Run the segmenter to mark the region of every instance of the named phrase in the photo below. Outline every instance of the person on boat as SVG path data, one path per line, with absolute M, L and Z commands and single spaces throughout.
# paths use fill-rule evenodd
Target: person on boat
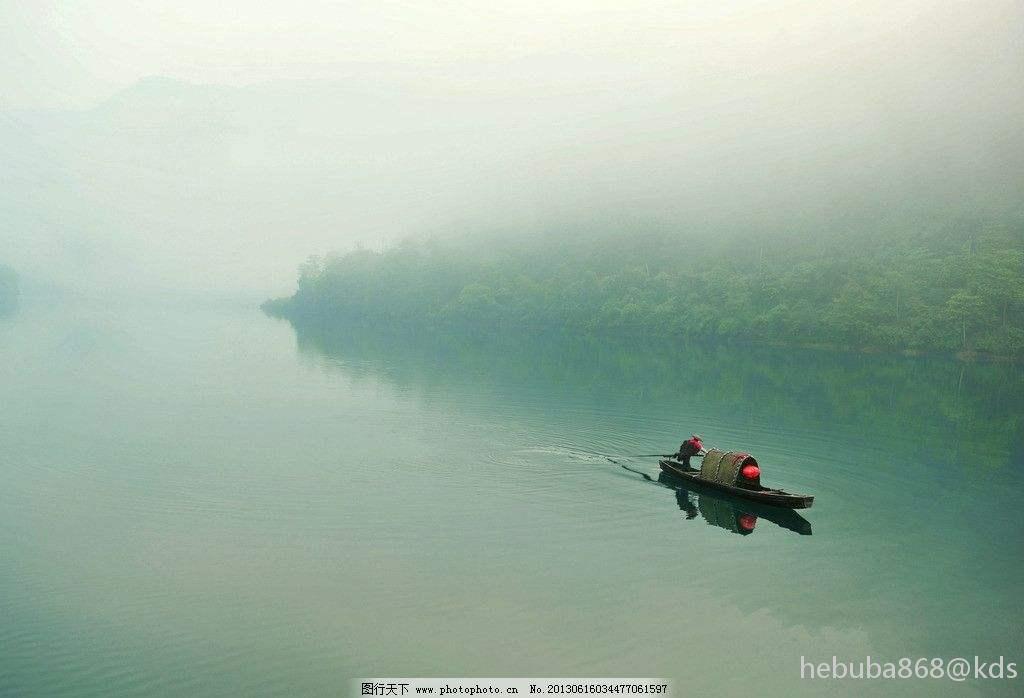
M 678 452 L 674 457 L 684 465 L 690 467 L 690 458 L 703 452 L 702 436 L 693 433 L 690 438 L 682 443 Z

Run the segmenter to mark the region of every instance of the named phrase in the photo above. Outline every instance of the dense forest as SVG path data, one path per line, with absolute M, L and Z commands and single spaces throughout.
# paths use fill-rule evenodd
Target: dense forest
M 17 274 L 11 268 L 0 264 L 0 317 L 11 313 L 17 308 L 19 291 Z
M 312 258 L 301 268 L 295 296 L 266 302 L 267 312 L 309 324 L 456 327 L 480 332 L 565 330 L 591 334 L 628 332 L 694 338 L 895 351 L 1024 357 L 1024 219 L 1005 221 L 963 221 L 922 227 L 922 232 L 824 236 L 692 237 L 666 232 L 596 236 L 550 233 L 512 240 L 409 242 L 385 251 L 360 250 L 324 259 Z

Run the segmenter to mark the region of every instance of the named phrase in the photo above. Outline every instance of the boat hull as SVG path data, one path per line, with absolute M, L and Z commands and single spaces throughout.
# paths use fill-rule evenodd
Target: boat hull
M 793 509 L 799 509 L 810 508 L 813 504 L 814 496 L 807 495 L 793 494 L 780 490 L 771 489 L 762 487 L 758 489 L 747 489 L 711 481 L 700 478 L 700 471 L 689 468 L 678 461 L 664 459 L 659 461 L 659 465 L 664 472 L 694 485 L 711 489 L 727 492 L 737 497 L 774 506 Z

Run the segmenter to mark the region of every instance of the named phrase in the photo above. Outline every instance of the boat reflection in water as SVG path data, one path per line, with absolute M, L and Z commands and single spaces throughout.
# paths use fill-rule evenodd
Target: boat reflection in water
M 811 523 L 794 510 L 761 504 L 732 497 L 709 488 L 699 492 L 687 488 L 693 486 L 688 482 L 683 482 L 662 471 L 658 478 L 658 483 L 675 490 L 677 502 L 688 520 L 696 518 L 698 514 L 709 524 L 720 527 L 741 535 L 748 535 L 753 533 L 760 520 L 769 521 L 785 529 L 804 535 L 812 535 Z
M 762 521 L 767 521 L 801 535 L 812 535 L 812 527 L 810 522 L 794 510 L 767 505 L 735 497 L 711 488 L 704 489 L 663 472 L 655 479 L 646 473 L 620 464 L 624 469 L 642 476 L 649 481 L 675 491 L 676 500 L 687 521 L 702 517 L 708 524 L 719 527 L 740 535 L 751 535 Z

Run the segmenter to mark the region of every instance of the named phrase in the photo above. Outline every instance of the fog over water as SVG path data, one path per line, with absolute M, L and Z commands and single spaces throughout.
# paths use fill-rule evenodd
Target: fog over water
M 0 5 L 0 260 L 20 270 L 25 284 L 107 294 L 162 292 L 235 294 L 260 298 L 290 291 L 298 264 L 310 254 L 392 244 L 410 235 L 522 235 L 539 230 L 631 234 L 648 225 L 677 230 L 684 236 L 720 236 L 741 230 L 761 235 L 853 235 L 865 230 L 903 230 L 924 221 L 997 218 L 1019 210 L 1024 178 L 1024 9 L 1019 2 L 706 2 L 328 3 L 278 4 L 186 1 L 171 5 L 147 2 L 11 2 Z
M 0 696 L 233 696 L 346 695 L 360 676 L 654 676 L 674 680 L 673 696 L 1019 696 L 1019 679 L 803 680 L 802 661 L 961 657 L 1021 664 L 1024 516 L 1024 5 L 1018 0 L 625 1 L 336 2 L 0 0 Z M 755 455 L 766 487 L 786 489 L 814 507 L 791 511 L 660 471 L 657 459 L 696 431 L 708 446 Z

